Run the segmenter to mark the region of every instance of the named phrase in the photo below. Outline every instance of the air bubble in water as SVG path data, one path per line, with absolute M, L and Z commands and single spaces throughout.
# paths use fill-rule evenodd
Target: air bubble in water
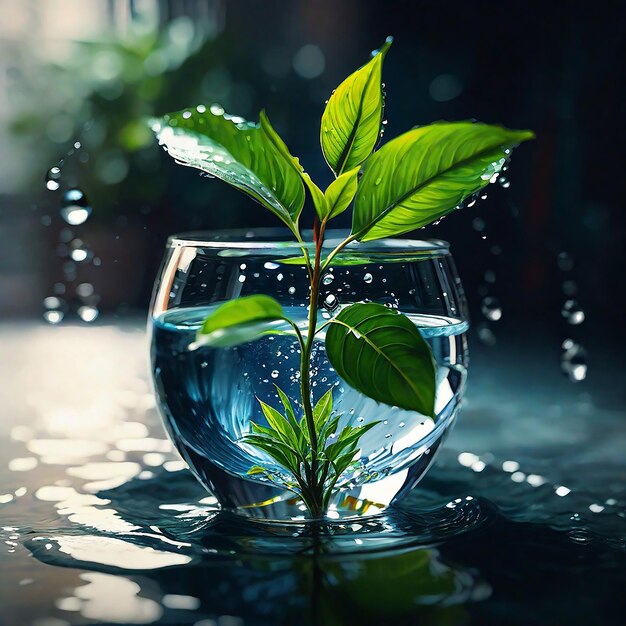
M 561 368 L 564 374 L 573 382 L 579 382 L 585 379 L 587 375 L 587 351 L 569 338 L 563 342 L 562 346 L 564 351 L 561 357 Z
M 481 310 L 483 314 L 488 320 L 493 321 L 499 321 L 502 317 L 502 309 L 500 304 L 496 297 L 488 296 L 483 299 L 481 306 Z
M 95 307 L 91 306 L 85 306 L 78 307 L 78 314 L 81 319 L 86 322 L 93 322 L 97 318 L 99 314 L 99 310 Z
M 366 273 L 363 278 L 364 282 L 368 284 L 372 283 L 373 279 L 373 277 L 371 273 Z
M 332 294 L 328 294 L 325 299 L 324 301 L 324 305 L 327 309 L 332 310 L 333 310 L 337 307 L 338 303 L 336 296 Z
M 585 315 L 584 311 L 580 306 L 576 300 L 571 299 L 566 301 L 561 311 L 562 315 L 567 321 L 570 325 L 578 325 L 585 321 Z
M 322 282 L 324 285 L 328 285 L 332 283 L 334 279 L 334 275 L 332 273 L 328 273 L 323 277 Z

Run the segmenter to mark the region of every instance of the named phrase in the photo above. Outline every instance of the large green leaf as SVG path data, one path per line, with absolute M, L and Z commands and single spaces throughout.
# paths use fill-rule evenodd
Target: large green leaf
M 204 321 L 196 336 L 196 343 L 216 347 L 230 347 L 251 341 L 270 331 L 272 323 L 285 319 L 283 309 L 277 301 L 269 296 L 259 294 L 239 298 L 227 302 L 218 307 Z
M 151 121 L 152 127 L 159 141 L 173 158 L 182 164 L 200 169 L 224 181 L 245 192 L 275 214 L 297 235 L 297 222 L 304 203 L 305 193 L 300 175 L 301 167 L 274 130 L 262 111 L 260 124 L 251 123 L 240 117 L 227 115 L 219 105 L 213 105 L 208 109 L 202 106 L 169 114 Z
M 392 42 L 392 38 L 388 38 L 385 43 L 369 62 L 345 79 L 333 93 L 328 102 L 322 117 L 320 135 L 321 144 L 325 159 L 336 175 L 357 167 L 373 152 L 380 135 L 383 110 L 383 91 L 381 82 L 383 58 Z
M 326 350 L 330 362 L 340 376 L 352 387 L 369 397 L 386 404 L 432 416 L 434 412 L 435 387 L 435 367 L 430 348 L 414 324 L 405 316 L 380 304 L 369 303 L 351 305 L 340 312 L 331 322 L 326 335 Z
M 414 129 L 390 141 L 367 160 L 354 203 L 352 234 L 362 241 L 398 235 L 431 223 L 454 209 L 467 197 L 485 187 L 493 176 L 500 171 L 514 146 L 535 136 L 531 131 L 513 131 L 502 127 L 469 122 L 438 123 Z

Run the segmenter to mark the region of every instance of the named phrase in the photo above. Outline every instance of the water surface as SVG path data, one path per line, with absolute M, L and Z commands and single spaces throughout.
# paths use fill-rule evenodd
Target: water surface
M 542 341 L 529 340 L 482 351 L 474 341 L 466 406 L 434 467 L 395 516 L 368 521 L 373 527 L 346 526 L 320 536 L 295 526 L 269 532 L 217 514 L 214 499 L 201 488 L 171 447 L 157 417 L 149 381 L 146 338 L 142 324 L 101 325 L 95 327 L 12 325 L 0 326 L 0 372 L 5 390 L 0 423 L 0 624 L 4 625 L 63 626 L 70 624 L 193 624 L 199 626 L 302 624 L 398 624 L 493 625 L 618 624 L 623 616 L 626 554 L 626 522 L 624 413 L 611 356 L 598 358 L 585 384 L 574 386 L 559 374 L 558 362 Z

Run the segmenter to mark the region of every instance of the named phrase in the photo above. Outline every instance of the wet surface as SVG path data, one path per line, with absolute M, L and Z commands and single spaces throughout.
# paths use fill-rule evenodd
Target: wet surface
M 121 624 L 142 623 L 223 626 L 294 624 L 538 624 L 616 624 L 623 618 L 626 577 L 626 422 L 615 356 L 598 357 L 585 382 L 573 384 L 560 371 L 558 346 L 547 349 L 541 341 L 486 348 L 474 339 L 467 400 L 455 429 L 431 471 L 399 511 L 386 517 L 315 532 L 296 526 L 269 529 L 218 514 L 214 499 L 199 486 L 173 451 L 157 418 L 148 376 L 147 341 L 141 322 L 107 326 L 106 320 L 94 326 L 1 325 L 3 403 L 0 434 L 0 625 L 50 626 L 100 623 Z

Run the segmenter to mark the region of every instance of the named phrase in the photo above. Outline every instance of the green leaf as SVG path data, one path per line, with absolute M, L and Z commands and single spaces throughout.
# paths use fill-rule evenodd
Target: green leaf
M 333 462 L 345 451 L 353 447 L 356 452 L 356 447 L 361 437 L 369 430 L 378 424 L 380 422 L 376 421 L 360 426 L 355 427 L 347 426 L 342 430 L 336 441 L 328 446 L 325 450 L 326 457 L 332 462 Z
M 201 107 L 172 113 L 150 121 L 158 140 L 175 160 L 185 165 L 200 169 L 220 179 L 245 192 L 275 214 L 298 236 L 298 219 L 304 204 L 305 192 L 300 175 L 301 169 L 298 162 L 289 152 L 286 146 L 271 126 L 265 114 L 261 112 L 261 124 L 255 124 L 238 117 L 225 114 L 220 105 L 213 105 L 208 109 Z
M 354 203 L 352 233 L 360 242 L 402 234 L 431 223 L 454 209 L 467 197 L 485 187 L 494 174 L 500 171 L 514 146 L 535 136 L 531 131 L 515 131 L 496 126 L 468 122 L 438 123 L 413 129 L 392 140 L 371 156 L 365 164 Z
M 300 430 L 298 426 L 294 429 L 290 421 L 273 408 L 260 400 L 258 400 L 264 415 L 272 431 L 274 431 L 274 436 L 280 439 L 286 444 L 290 446 L 296 454 L 300 454 Z
M 285 409 L 285 416 L 297 438 L 297 441 L 299 445 L 299 451 L 304 454 L 305 453 L 304 436 L 295 415 L 291 402 L 285 393 L 276 385 L 274 386 Z
M 268 296 L 259 294 L 238 298 L 222 304 L 205 319 L 196 336 L 197 344 L 215 347 L 230 347 L 256 339 L 267 332 L 271 332 L 271 323 L 285 319 L 282 307 L 275 299 Z
M 341 213 L 346 210 L 352 201 L 357 191 L 359 167 L 357 167 L 340 175 L 336 180 L 331 183 L 325 192 L 325 196 L 327 207 L 327 219 L 331 219 L 336 217 Z
M 248 475 L 252 475 L 265 474 L 267 473 L 267 469 L 257 465 L 255 465 L 250 468 L 247 472 Z
M 287 445 L 280 441 L 259 435 L 248 434 L 243 439 L 245 443 L 252 445 L 264 451 L 277 462 L 295 475 L 298 475 L 299 464 L 299 460 L 296 454 Z
M 302 172 L 302 177 L 309 191 L 317 214 L 320 220 L 323 220 L 328 213 L 328 208 L 327 201 L 324 194 L 321 190 L 312 180 L 309 174 L 305 172 Z M 303 257 L 297 257 L 302 259 L 304 264 L 306 263 Z
M 325 159 L 335 174 L 339 175 L 362 164 L 373 151 L 379 139 L 383 112 L 383 93 L 381 81 L 383 60 L 393 40 L 389 37 L 381 48 L 369 62 L 345 79 L 333 93 L 330 98 L 323 114 L 321 123 L 320 140 Z
M 354 304 L 342 310 L 331 322 L 326 335 L 326 351 L 330 362 L 340 376 L 352 387 L 374 400 L 430 416 L 434 415 L 435 383 L 435 366 L 430 348 L 415 326 L 407 317 L 379 304 L 369 303 L 365 304 Z
M 331 388 L 322 396 L 313 408 L 313 414 L 316 431 L 319 433 L 324 425 L 329 419 L 332 411 L 333 401 L 332 393 L 333 389 Z

